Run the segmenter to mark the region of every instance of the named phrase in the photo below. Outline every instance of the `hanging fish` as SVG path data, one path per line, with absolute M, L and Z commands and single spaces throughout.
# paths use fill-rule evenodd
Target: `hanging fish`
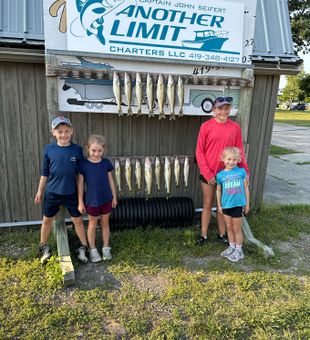
M 158 78 L 157 87 L 157 96 L 159 111 L 159 119 L 166 118 L 164 112 L 164 104 L 165 100 L 164 93 L 164 79 L 162 75 L 160 74 Z
M 188 184 L 189 170 L 189 159 L 186 155 L 184 163 L 184 179 L 185 187 L 188 188 Z
M 174 172 L 176 187 L 180 186 L 179 185 L 180 171 L 180 163 L 178 157 L 175 157 L 174 164 Z
M 135 167 L 135 173 L 136 181 L 138 189 L 139 192 L 141 189 L 141 165 L 139 160 L 137 159 L 136 158 Z
M 115 174 L 117 185 L 119 192 L 121 192 L 121 171 L 120 164 L 119 160 L 115 160 Z
M 121 85 L 119 75 L 114 70 L 113 79 L 113 90 L 115 98 L 117 105 L 119 117 L 123 115 L 121 105 Z
M 128 115 L 132 115 L 133 112 L 132 111 L 131 105 L 132 93 L 131 83 L 131 79 L 128 73 L 126 71 L 125 73 L 124 78 L 125 96 L 126 94 L 127 104 L 127 113 Z
M 156 183 L 158 191 L 160 190 L 160 176 L 161 168 L 160 161 L 159 157 L 156 157 L 155 162 L 155 173 Z
M 175 114 L 174 110 L 175 104 L 175 87 L 174 80 L 171 74 L 168 78 L 167 93 L 168 101 L 170 109 L 170 120 L 175 120 Z
M 136 73 L 136 77 L 135 90 L 138 104 L 137 115 L 141 115 L 142 113 L 142 107 L 143 93 L 142 88 L 143 86 L 141 77 L 140 73 Z
M 183 116 L 183 112 L 184 98 L 184 87 L 183 80 L 181 76 L 179 76 L 178 79 L 177 91 L 179 106 L 179 116 Z
M 152 180 L 152 164 L 148 156 L 147 158 L 146 156 L 145 161 L 145 178 L 146 186 L 147 196 L 149 197 L 151 192 Z
M 126 158 L 125 165 L 125 174 L 126 182 L 128 186 L 128 188 L 130 192 L 132 191 L 131 180 L 131 163 L 129 158 Z
M 148 103 L 149 111 L 149 117 L 155 116 L 154 115 L 153 107 L 154 105 L 154 89 L 153 82 L 152 78 L 150 74 L 147 74 L 147 82 L 146 91 Z
M 171 165 L 169 160 L 167 156 L 165 158 L 164 171 L 165 185 L 167 193 L 167 197 L 168 196 L 170 195 L 170 191 L 171 175 Z

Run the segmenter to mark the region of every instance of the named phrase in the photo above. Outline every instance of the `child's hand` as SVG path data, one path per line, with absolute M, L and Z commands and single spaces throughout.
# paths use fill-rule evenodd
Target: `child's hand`
M 215 177 L 213 177 L 207 180 L 208 185 L 209 184 L 214 185 L 216 184 L 216 180 Z
M 34 202 L 36 204 L 40 204 L 42 199 L 42 194 L 37 193 L 35 197 Z
M 223 211 L 221 206 L 218 207 L 218 212 L 221 214 L 223 214 Z
M 82 214 L 86 212 L 84 203 L 79 203 L 78 205 L 78 209 L 81 214 Z
M 249 212 L 250 208 L 249 204 L 247 204 L 244 208 L 243 210 L 244 214 L 247 214 Z
M 112 203 L 112 208 L 115 208 L 117 205 L 117 201 L 116 197 L 113 196 Z

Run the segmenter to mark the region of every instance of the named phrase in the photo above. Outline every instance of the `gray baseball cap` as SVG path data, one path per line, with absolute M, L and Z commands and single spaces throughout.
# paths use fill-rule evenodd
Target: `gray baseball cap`
M 56 118 L 52 121 L 51 127 L 52 125 L 52 129 L 55 129 L 58 125 L 63 124 L 65 124 L 71 127 L 72 127 L 72 123 L 71 122 L 68 118 L 61 116 L 60 116 Z

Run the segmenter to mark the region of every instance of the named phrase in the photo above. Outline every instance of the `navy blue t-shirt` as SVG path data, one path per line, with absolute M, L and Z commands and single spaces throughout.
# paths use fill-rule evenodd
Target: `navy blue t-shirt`
M 86 189 L 84 197 L 84 201 L 85 205 L 92 207 L 97 207 L 107 202 L 112 200 L 112 192 L 109 184 L 108 173 L 114 169 L 113 165 L 111 163 L 108 159 L 103 159 L 98 163 L 93 163 L 86 159 L 85 159 L 79 163 L 78 168 L 78 172 L 84 176 L 84 180 L 86 184 Z
M 76 179 L 77 171 L 77 163 L 83 159 L 83 151 L 80 145 L 72 143 L 67 146 L 60 146 L 55 143 L 50 144 L 46 145 L 44 152 L 43 166 L 42 167 L 41 175 L 48 177 L 46 191 L 57 194 L 62 195 L 69 195 L 73 194 L 77 192 L 77 183 Z

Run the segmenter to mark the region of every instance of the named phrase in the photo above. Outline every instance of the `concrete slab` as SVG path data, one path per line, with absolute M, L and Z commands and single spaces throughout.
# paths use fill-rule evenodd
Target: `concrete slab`
M 291 125 L 278 123 L 274 123 L 272 135 L 271 144 L 284 147 L 305 153 L 310 153 L 310 127 L 302 127 Z
M 284 155 L 277 158 L 269 156 L 263 196 L 263 202 L 269 204 L 310 204 L 310 164 L 305 164 L 301 165 L 295 163 L 310 162 L 310 128 L 300 127 L 291 125 L 275 123 L 273 129 L 271 144 L 292 149 L 302 153 L 296 154 Z
M 310 154 L 304 153 L 294 153 L 296 154 L 291 154 L 279 156 L 280 159 L 291 162 L 296 164 L 299 163 L 310 163 Z

